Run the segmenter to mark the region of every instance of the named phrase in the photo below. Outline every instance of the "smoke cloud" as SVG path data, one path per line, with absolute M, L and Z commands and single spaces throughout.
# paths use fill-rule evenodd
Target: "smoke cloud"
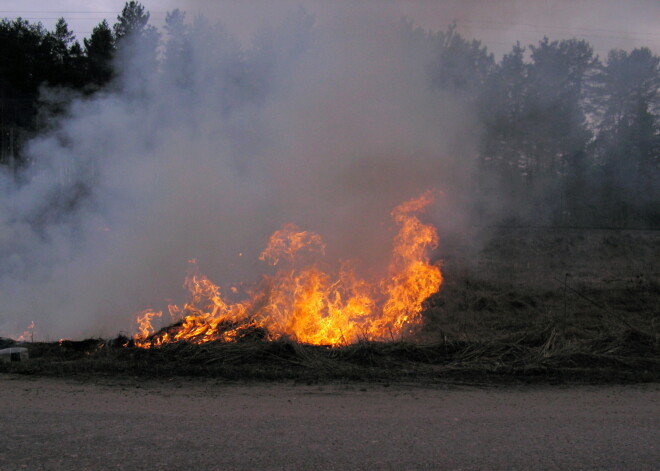
M 436 190 L 436 204 L 427 217 L 437 226 L 442 237 L 467 231 L 471 201 L 470 178 L 478 136 L 471 110 L 457 98 L 429 89 L 420 54 L 410 54 L 400 40 L 400 10 L 384 8 L 377 15 L 346 6 L 324 9 L 315 18 L 296 8 L 260 28 L 253 42 L 241 43 L 222 26 L 199 18 L 193 21 L 193 32 L 185 54 L 167 56 L 159 72 L 152 71 L 146 52 L 135 46 L 121 55 L 121 74 L 112 90 L 74 101 L 65 117 L 54 123 L 54 130 L 31 141 L 28 151 L 32 164 L 19 181 L 0 174 L 0 332 L 14 336 L 34 319 L 38 339 L 108 336 L 132 329 L 135 313 L 148 307 L 163 308 L 169 299 L 180 301 L 184 295 L 181 285 L 190 259 L 197 259 L 201 270 L 221 285 L 255 280 L 266 268 L 257 258 L 271 233 L 287 221 L 321 234 L 328 247 L 328 260 L 357 260 L 367 278 L 386 265 L 393 233 L 389 213 L 393 206 L 428 189 Z

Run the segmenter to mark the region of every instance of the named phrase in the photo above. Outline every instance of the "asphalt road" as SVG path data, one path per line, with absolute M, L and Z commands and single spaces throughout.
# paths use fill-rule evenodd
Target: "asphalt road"
M 529 470 L 660 470 L 660 385 L 498 388 L 353 385 L 296 386 L 292 385 L 229 385 L 211 381 L 143 383 L 137 380 L 107 379 L 100 383 L 0 375 L 0 470 L 234 470 L 271 469 L 310 470 L 439 469 L 462 470 L 484 469 Z

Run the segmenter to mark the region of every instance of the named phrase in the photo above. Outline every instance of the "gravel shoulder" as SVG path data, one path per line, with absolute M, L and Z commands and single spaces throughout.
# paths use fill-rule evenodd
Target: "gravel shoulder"
M 455 385 L 424 387 L 416 385 L 336 384 L 317 385 L 275 384 L 236 384 L 205 380 L 146 381 L 130 378 L 60 379 L 0 374 L 0 420 L 4 431 L 0 446 L 0 470 L 33 469 L 37 470 L 122 469 L 130 470 L 175 469 L 233 470 L 254 469 L 546 469 L 653 470 L 660 461 L 660 384 L 553 387 L 499 387 L 479 388 Z

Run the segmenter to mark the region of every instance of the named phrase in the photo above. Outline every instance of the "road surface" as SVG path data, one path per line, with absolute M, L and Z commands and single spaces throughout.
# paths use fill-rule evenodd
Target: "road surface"
M 289 384 L 233 385 L 219 382 L 176 380 L 146 383 L 136 379 L 112 379 L 83 381 L 0 375 L 0 422 L 3 436 L 0 440 L 0 470 L 245 470 L 262 469 L 285 470 L 412 470 L 423 469 L 474 470 L 480 469 L 525 470 L 660 470 L 660 385 L 549 387 L 477 387 L 352 384 L 302 386 Z

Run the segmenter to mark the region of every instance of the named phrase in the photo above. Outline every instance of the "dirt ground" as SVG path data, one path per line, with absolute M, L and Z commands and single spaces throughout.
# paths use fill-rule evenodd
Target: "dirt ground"
M 293 384 L 229 384 L 211 380 L 146 382 L 142 380 L 109 378 L 83 381 L 6 375 L 0 375 L 2 439 L 0 443 L 0 470 L 61 470 L 116 469 L 136 470 L 345 469 L 454 469 L 542 469 L 655 470 L 660 460 L 660 384 L 625 386 L 515 387 L 431 386 L 368 384 L 297 385 Z

